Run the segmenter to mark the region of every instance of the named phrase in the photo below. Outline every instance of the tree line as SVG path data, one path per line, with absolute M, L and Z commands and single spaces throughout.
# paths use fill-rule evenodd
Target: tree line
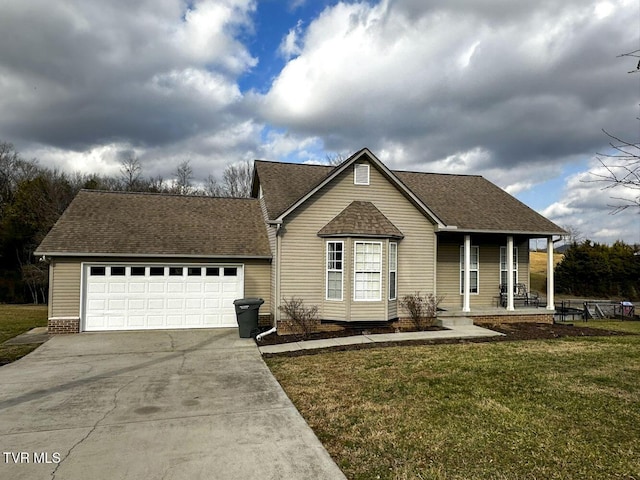
M 177 165 L 170 180 L 159 176 L 144 176 L 143 167 L 137 156 L 129 156 L 121 161 L 119 175 L 113 176 L 79 173 L 69 174 L 40 165 L 36 159 L 24 159 L 11 143 L 0 142 L 0 303 L 46 303 L 48 286 L 48 265 L 33 256 L 34 251 L 72 200 L 81 189 L 140 192 L 233 197 L 250 197 L 253 168 L 252 161 L 226 165 L 220 179 L 210 174 L 203 182 L 196 182 L 190 162 L 186 160 Z
M 610 246 L 586 240 L 580 243 L 573 242 L 566 251 L 563 259 L 555 268 L 555 283 L 557 292 L 581 297 L 602 298 L 617 298 L 631 300 L 640 300 L 640 245 L 629 245 L 619 240 Z

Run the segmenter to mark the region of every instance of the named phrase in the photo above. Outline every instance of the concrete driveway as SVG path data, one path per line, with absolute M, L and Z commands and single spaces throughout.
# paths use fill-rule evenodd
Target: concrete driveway
M 0 369 L 0 478 L 37 480 L 42 479 L 147 479 L 341 479 L 345 478 L 268 370 L 252 340 L 238 339 L 236 329 L 164 331 L 84 334 L 54 337 L 30 355 Z

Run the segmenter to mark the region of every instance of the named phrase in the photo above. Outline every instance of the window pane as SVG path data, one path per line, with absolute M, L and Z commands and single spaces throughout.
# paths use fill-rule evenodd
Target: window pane
M 201 276 L 202 274 L 202 268 L 200 267 L 189 267 L 188 270 L 188 276 Z
M 101 266 L 94 266 L 90 267 L 90 275 L 95 276 L 104 276 L 106 273 L 106 268 Z
M 182 276 L 183 274 L 183 267 L 169 267 L 169 275 L 172 276 Z
M 337 272 L 333 271 L 328 273 L 327 278 L 327 299 L 335 299 L 339 300 L 342 299 L 342 272 Z
M 112 276 L 124 276 L 125 274 L 125 267 L 111 267 L 110 270 Z
M 218 267 L 207 267 L 206 270 L 206 276 L 219 276 L 220 274 L 220 268 Z
M 224 270 L 224 276 L 237 276 L 237 267 L 225 267 Z
M 131 267 L 130 272 L 131 272 L 131 276 L 144 276 L 145 274 L 146 267 Z
M 150 266 L 149 271 L 150 276 L 163 276 L 164 274 L 164 267 L 151 267 Z
M 396 272 L 393 271 L 389 273 L 389 297 L 391 300 L 396 299 Z

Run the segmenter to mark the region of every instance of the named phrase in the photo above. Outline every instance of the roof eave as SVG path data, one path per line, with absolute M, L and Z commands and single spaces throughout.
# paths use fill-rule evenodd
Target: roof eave
M 436 233 L 449 233 L 453 232 L 460 233 L 466 233 L 495 234 L 518 235 L 524 235 L 545 237 L 557 235 L 566 235 L 566 232 L 562 231 L 542 231 L 530 230 L 532 231 L 518 230 L 492 229 L 467 229 L 460 227 L 453 227 L 455 228 L 446 227 L 444 228 L 436 229 Z
M 328 233 L 322 234 L 318 233 L 317 235 L 322 238 L 343 238 L 347 237 L 360 238 L 380 238 L 397 239 L 399 240 L 404 238 L 404 235 L 377 234 L 350 233 Z
M 38 256 L 61 257 L 95 257 L 118 258 L 188 258 L 237 259 L 261 259 L 268 260 L 272 259 L 272 255 L 263 255 L 209 254 L 184 254 L 176 253 L 154 254 L 124 253 L 106 253 L 84 252 L 41 251 L 37 250 L 32 254 Z

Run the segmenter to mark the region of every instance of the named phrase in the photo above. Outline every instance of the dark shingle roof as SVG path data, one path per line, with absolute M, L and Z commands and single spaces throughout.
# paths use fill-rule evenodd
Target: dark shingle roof
M 271 253 L 259 203 L 256 199 L 221 198 L 156 194 L 90 191 L 86 190 L 78 194 L 36 250 L 35 254 L 87 254 L 163 256 L 199 256 L 270 257 Z
M 330 174 L 336 167 L 321 165 L 313 165 L 271 162 L 255 160 L 255 170 L 262 188 L 269 219 L 274 219 Z
M 456 226 L 460 231 L 469 230 L 521 233 L 560 234 L 566 233 L 562 229 L 492 183 L 480 176 L 440 174 L 414 172 L 392 171 L 394 175 L 427 207 L 447 226 Z M 327 177 L 335 167 L 256 161 L 256 172 L 262 189 L 269 219 L 275 219 Z
M 494 184 L 480 176 L 464 175 L 437 174 L 395 171 L 394 173 L 420 200 L 431 208 L 446 225 L 456 226 L 460 229 L 471 230 L 517 232 L 559 234 L 565 233 L 562 229 Z
M 371 202 L 361 201 L 354 201 L 349 205 L 318 232 L 318 236 L 336 236 L 353 235 L 373 237 L 394 238 L 403 238 L 403 235 L 394 224 L 385 217 Z

